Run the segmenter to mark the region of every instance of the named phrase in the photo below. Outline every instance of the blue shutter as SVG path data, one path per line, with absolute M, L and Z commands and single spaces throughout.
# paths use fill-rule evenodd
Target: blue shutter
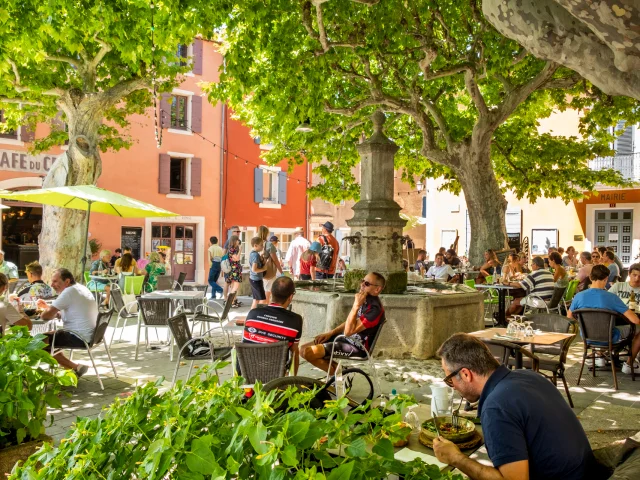
M 258 168 L 254 168 L 254 202 L 259 203 L 263 203 L 263 174 L 262 169 Z
M 287 176 L 286 172 L 278 172 L 278 203 L 286 206 L 287 200 Z
M 422 197 L 422 217 L 425 218 L 427 217 L 427 199 L 426 195 Z

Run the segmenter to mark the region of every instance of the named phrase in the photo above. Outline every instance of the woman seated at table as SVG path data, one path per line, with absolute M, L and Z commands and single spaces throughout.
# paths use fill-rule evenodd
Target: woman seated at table
M 601 263 L 601 256 L 599 251 L 597 250 L 599 249 L 594 249 L 591 255 L 592 264 L 595 265 L 597 265 Z
M 115 272 L 118 274 L 124 274 L 143 275 L 145 272 L 139 269 L 131 254 L 129 253 L 125 253 L 120 260 L 118 264 L 115 268 Z
M 488 249 L 484 254 L 485 263 L 480 267 L 480 273 L 476 279 L 476 284 L 482 284 L 486 283 L 486 277 L 494 274 L 496 267 L 499 267 L 500 263 L 496 255 L 494 250 Z
M 0 332 L 4 333 L 5 327 L 20 326 L 26 326 L 30 331 L 32 327 L 32 322 L 24 313 L 20 305 L 16 308 L 11 302 L 2 302 L 0 305 Z M 9 280 L 5 274 L 0 273 L 0 296 L 4 295 L 7 291 Z
M 510 253 L 505 260 L 505 264 L 503 265 L 502 272 L 503 281 L 512 281 L 510 280 L 518 281 L 524 277 L 524 272 L 519 262 L 519 256 L 515 253 Z
M 100 258 L 92 263 L 90 270 L 90 276 L 105 276 L 109 274 L 110 270 L 111 250 L 102 250 L 100 253 Z M 91 280 L 87 286 L 92 291 L 105 292 L 105 299 L 102 303 L 102 305 L 109 305 L 110 299 L 110 281 L 107 279 L 100 279 L 96 278 Z
M 560 287 L 562 288 L 568 286 L 568 276 L 566 271 L 562 264 L 562 259 L 561 255 L 557 252 L 552 252 L 548 257 L 550 266 L 553 270 L 554 276 L 553 278 L 555 287 Z
M 531 271 L 528 265 L 528 258 L 526 253 L 524 252 L 519 252 L 518 255 L 518 262 L 523 272 L 523 273 L 527 274 L 531 273 Z
M 165 275 L 166 273 L 165 266 L 158 252 L 151 252 L 149 255 L 149 263 L 145 267 L 147 275 L 146 286 L 145 288 L 147 292 L 151 292 L 157 289 L 157 277 L 160 275 Z

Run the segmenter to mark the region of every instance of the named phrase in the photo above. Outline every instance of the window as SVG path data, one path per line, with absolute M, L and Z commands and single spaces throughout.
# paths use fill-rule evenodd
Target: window
M 625 243 L 631 243 L 631 237 L 629 236 L 623 236 L 623 238 L 622 242 Z M 626 253 L 631 253 L 629 252 L 628 252 Z
M 630 233 L 631 231 L 631 226 L 623 226 L 623 233 Z
M 605 231 L 605 226 L 603 225 L 598 225 L 597 230 L 598 228 L 598 233 L 604 233 Z
M 180 66 L 187 66 L 189 63 L 189 46 L 187 45 L 183 45 L 179 44 L 178 47 L 177 52 L 178 62 Z
M 623 219 L 625 220 L 629 220 L 633 217 L 632 216 L 631 212 L 627 211 L 628 212 L 623 212 Z
M 263 168 L 263 202 L 268 203 L 277 203 L 278 189 L 278 172 L 271 171 Z
M 596 237 L 598 238 L 598 243 L 604 243 L 605 241 L 605 236 L 603 235 L 601 236 Z
M 171 109 L 171 128 L 183 130 L 189 130 L 189 97 L 187 96 L 174 95 L 172 98 Z
M 10 130 L 6 131 L 0 131 L 0 138 L 5 138 L 14 140 L 18 140 L 18 131 L 16 130 Z M 5 123 L 6 121 L 3 110 L 0 110 L 0 123 Z
M 547 254 L 549 247 L 558 247 L 558 229 L 532 229 L 531 255 L 540 255 Z
M 622 246 L 622 253 L 630 253 L 631 251 L 631 247 L 629 246 Z
M 260 204 L 262 208 L 280 208 L 279 205 L 285 205 L 287 194 L 287 178 L 286 173 L 281 171 L 279 167 L 261 166 L 254 170 L 254 201 Z
M 598 212 L 597 215 L 597 219 L 600 220 L 605 220 L 606 218 L 606 213 L 604 212 Z
M 610 216 L 611 220 L 617 220 L 619 216 L 618 213 L 619 212 L 611 212 Z
M 178 193 L 187 194 L 187 189 L 186 168 L 187 160 L 182 158 L 171 158 L 170 163 L 170 193 Z
M 609 232 L 612 233 L 617 233 L 618 231 L 618 226 L 613 226 L 612 224 L 609 228 Z

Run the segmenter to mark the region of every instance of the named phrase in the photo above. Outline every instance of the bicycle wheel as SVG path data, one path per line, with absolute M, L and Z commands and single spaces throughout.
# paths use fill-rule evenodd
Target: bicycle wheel
M 362 370 L 358 368 L 345 368 L 342 372 L 345 394 L 349 401 L 349 405 L 350 409 L 356 408 L 363 405 L 369 400 L 373 400 L 374 394 L 374 388 L 373 383 L 368 375 Z M 335 384 L 335 376 L 331 376 L 324 387 L 335 399 L 336 395 L 334 384 Z
M 274 390 L 286 391 L 290 387 L 294 387 L 299 391 L 309 390 L 320 387 L 320 389 L 313 400 L 310 403 L 310 408 L 319 409 L 323 408 L 325 401 L 331 400 L 331 397 L 324 387 L 325 385 L 319 380 L 307 377 L 299 376 L 289 376 L 287 377 L 278 378 L 266 383 L 263 387 L 263 391 L 268 392 Z M 288 410 L 288 405 L 284 405 L 284 410 Z

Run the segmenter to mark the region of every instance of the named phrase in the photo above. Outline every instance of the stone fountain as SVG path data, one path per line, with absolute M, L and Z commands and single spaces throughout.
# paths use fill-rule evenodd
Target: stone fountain
M 412 358 L 423 359 L 432 357 L 445 339 L 455 332 L 468 332 L 484 328 L 483 295 L 474 289 L 465 286 L 425 282 L 407 288 L 407 275 L 402 268 L 402 229 L 406 222 L 399 215 L 401 208 L 394 200 L 394 155 L 399 147 L 383 134 L 384 112 L 376 111 L 373 116 L 374 133 L 370 138 L 357 146 L 361 159 L 361 199 L 353 206 L 354 216 L 347 222 L 353 232 L 347 239 L 351 244 L 350 268 L 345 276 L 344 283 L 324 282 L 298 282 L 292 309 L 304 317 L 303 342 L 344 322 L 352 306 L 355 292 L 360 286 L 361 280 L 369 270 L 381 273 L 388 282 L 380 298 L 384 306 L 387 320 L 376 346 L 375 356 L 390 358 Z

